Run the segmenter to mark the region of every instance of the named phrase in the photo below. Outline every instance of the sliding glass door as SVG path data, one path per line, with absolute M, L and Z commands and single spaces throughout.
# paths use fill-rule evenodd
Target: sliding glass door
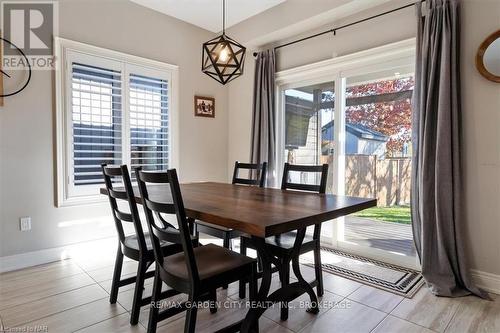
M 334 144 L 333 126 L 334 120 L 334 102 L 335 86 L 334 82 L 322 82 L 315 84 L 293 86 L 282 91 L 282 101 L 284 117 L 284 146 L 282 160 L 291 164 L 314 165 L 328 163 L 330 171 L 327 182 L 327 193 L 333 193 L 333 174 Z M 319 174 L 290 172 L 291 181 L 299 183 L 319 184 Z M 323 237 L 333 238 L 331 223 L 323 228 Z
M 377 198 L 378 206 L 347 216 L 339 222 L 337 236 L 338 246 L 346 249 L 377 253 L 384 258 L 392 258 L 401 263 L 414 263 L 416 253 L 413 245 L 410 210 L 411 140 L 411 100 L 414 83 L 412 66 L 399 67 L 346 77 L 344 117 L 345 121 L 344 176 L 344 193 L 351 196 Z
M 306 66 L 277 74 L 279 98 L 278 113 L 278 177 L 284 162 L 299 164 L 329 164 L 327 193 L 352 196 L 376 198 L 378 203 L 377 207 L 331 221 L 322 226 L 322 243 L 328 246 L 410 267 L 416 267 L 415 251 L 413 247 L 410 211 L 411 135 L 411 101 L 413 86 L 414 45 L 412 41 L 406 41 L 379 49 Z M 308 179 L 309 175 L 296 173 L 294 181 L 318 183 L 319 179 Z

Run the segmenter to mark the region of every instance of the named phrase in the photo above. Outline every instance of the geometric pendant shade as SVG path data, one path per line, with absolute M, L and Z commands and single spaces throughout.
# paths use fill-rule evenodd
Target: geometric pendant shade
M 227 36 L 224 33 L 216 38 L 210 40 L 203 44 L 202 71 L 206 74 L 218 81 L 224 85 L 243 74 L 245 56 L 246 48 L 234 40 Z
M 224 85 L 243 74 L 245 56 L 246 48 L 231 38 L 225 35 L 225 9 L 226 5 L 225 0 L 222 0 L 223 9 L 222 18 L 223 16 L 222 34 L 219 36 L 204 43 L 202 47 L 202 70 L 203 72 Z

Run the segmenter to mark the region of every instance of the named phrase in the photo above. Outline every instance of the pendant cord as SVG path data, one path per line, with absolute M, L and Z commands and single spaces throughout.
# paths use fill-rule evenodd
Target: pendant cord
M 222 32 L 224 36 L 225 33 L 225 21 L 226 17 L 225 16 L 225 12 L 226 0 L 222 0 L 223 2 L 223 30 Z

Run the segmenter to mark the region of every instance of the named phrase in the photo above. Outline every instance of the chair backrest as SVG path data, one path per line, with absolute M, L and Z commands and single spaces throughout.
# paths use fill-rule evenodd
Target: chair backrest
M 106 163 L 101 165 L 109 200 L 111 207 L 113 216 L 121 244 L 125 242 L 125 235 L 123 226 L 123 222 L 133 223 L 139 246 L 139 251 L 146 254 L 147 248 L 145 238 L 141 223 L 128 169 L 126 165 L 116 166 L 108 166 Z M 121 211 L 118 206 L 118 200 L 127 201 L 129 208 L 129 213 Z M 114 188 L 113 181 L 116 177 L 120 179 L 124 186 L 124 190 Z
M 265 185 L 267 170 L 267 162 L 263 162 L 262 164 L 242 163 L 236 161 L 235 163 L 232 181 L 232 184 L 239 184 L 252 185 L 262 187 L 266 186 Z M 240 169 L 244 169 L 249 170 L 249 178 L 240 178 L 239 173 Z
M 293 165 L 285 162 L 284 168 L 281 189 L 285 190 L 289 189 L 321 193 L 324 194 L 326 191 L 326 187 L 328 172 L 328 164 L 318 165 Z M 290 175 L 289 175 L 291 171 L 303 172 L 310 173 L 321 173 L 319 185 L 311 184 L 294 183 L 290 181 Z
M 322 194 L 326 193 L 326 187 L 328 172 L 328 164 L 318 165 L 293 165 L 285 162 L 284 168 L 281 189 L 285 190 L 290 189 L 302 191 L 315 192 Z M 289 173 L 293 171 L 311 173 L 321 173 L 319 185 L 297 183 L 293 183 L 289 181 Z M 313 235 L 313 239 L 318 240 L 320 239 L 321 229 L 321 223 L 315 225 Z
M 152 172 L 142 171 L 140 167 L 135 170 L 147 222 L 151 237 L 156 262 L 163 268 L 163 255 L 160 244 L 161 240 L 182 245 L 186 259 L 187 270 L 192 283 L 199 283 L 199 276 L 194 254 L 190 228 L 189 227 L 178 180 L 176 170 L 172 169 L 165 172 Z M 154 218 L 153 213 L 162 214 L 176 214 L 179 230 L 163 226 L 159 226 Z M 170 186 L 170 197 L 154 198 L 150 197 L 148 187 L 150 190 L 152 186 Z

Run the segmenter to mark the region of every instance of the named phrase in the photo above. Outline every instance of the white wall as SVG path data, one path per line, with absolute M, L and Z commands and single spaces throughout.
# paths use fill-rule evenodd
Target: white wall
M 180 163 L 179 172 L 181 181 L 210 180 L 225 181 L 227 174 L 227 139 L 228 117 L 226 105 L 227 89 L 201 72 L 201 46 L 203 42 L 213 37 L 212 33 L 130 2 L 121 0 L 62 0 L 60 4 L 60 36 L 69 39 L 160 61 L 179 66 L 180 84 Z M 61 246 L 90 239 L 95 239 L 115 234 L 107 203 L 78 207 L 54 208 L 54 127 L 53 78 L 51 72 L 34 71 L 31 84 L 21 94 L 5 99 L 5 107 L 0 108 L 0 257 L 31 251 Z M 194 118 L 193 98 L 195 94 L 216 97 L 216 119 Z M 20 232 L 18 219 L 22 216 L 31 216 L 33 226 L 31 232 Z
M 244 162 L 250 160 L 251 127 L 252 123 L 252 111 L 253 77 L 253 73 L 255 69 L 255 61 L 250 56 L 253 50 L 247 50 L 249 55 L 245 63 L 245 74 L 241 77 L 233 81 L 229 84 L 228 103 L 228 117 L 229 119 L 228 134 L 229 141 L 228 146 L 228 169 L 234 167 L 234 161 L 239 161 Z M 230 175 L 228 175 L 228 180 L 230 179 Z
M 500 84 L 489 81 L 482 77 L 475 67 L 475 57 L 478 47 L 487 36 L 500 28 L 500 0 L 485 0 L 477 1 L 469 0 L 464 3 L 462 26 L 462 88 L 463 116 L 462 121 L 464 129 L 464 153 L 467 234 L 469 241 L 469 247 L 472 253 L 472 265 L 477 269 L 495 274 L 500 274 L 500 121 Z
M 477 48 L 483 39 L 499 27 L 500 19 L 500 0 L 464 0 L 462 12 L 462 59 L 464 150 L 467 223 L 467 239 L 472 267 L 478 270 L 494 274 L 500 274 L 500 175 L 500 90 L 500 86 L 481 77 L 475 68 L 474 59 Z M 278 50 L 278 71 L 330 58 L 334 52 L 338 56 L 410 38 L 415 36 L 415 17 L 413 8 L 409 8 L 399 12 L 339 31 L 336 36 L 328 35 Z M 247 160 L 250 154 L 251 114 L 254 61 L 248 58 L 246 75 L 232 83 L 229 87 L 228 107 L 229 115 L 229 145 L 228 166 L 235 160 Z M 269 18 L 259 16 L 248 19 L 231 30 L 232 37 L 239 39 L 239 31 L 243 37 L 249 40 L 258 40 L 260 36 L 250 36 L 251 26 L 259 26 L 259 33 L 265 34 L 267 26 L 269 33 L 277 29 L 274 23 L 266 22 Z M 331 24 L 290 39 L 304 36 L 381 12 L 389 8 L 395 8 L 403 2 L 392 2 Z M 271 46 L 284 43 L 291 39 L 276 40 Z M 301 7 L 289 5 L 291 11 L 300 11 Z

